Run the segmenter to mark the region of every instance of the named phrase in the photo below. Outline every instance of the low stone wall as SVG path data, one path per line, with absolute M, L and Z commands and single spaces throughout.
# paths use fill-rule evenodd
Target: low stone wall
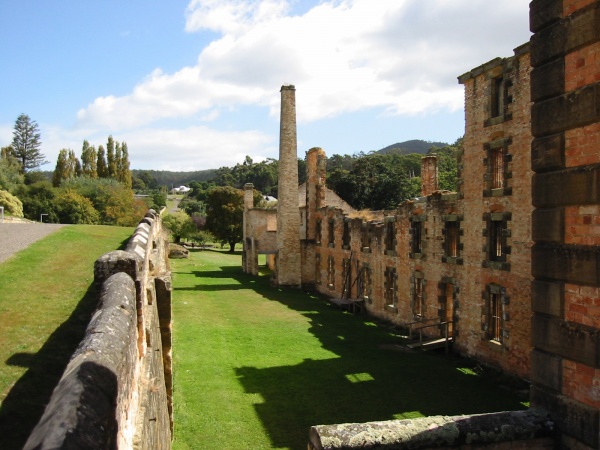
M 308 450 L 328 450 L 373 449 L 390 450 L 411 449 L 415 450 L 440 449 L 492 449 L 496 450 L 511 449 L 554 449 L 554 424 L 545 412 L 531 409 L 526 411 L 505 412 L 465 416 L 435 416 L 413 419 L 351 424 L 323 425 L 310 427 Z
M 100 287 L 99 304 L 87 328 L 85 337 L 74 354 L 55 390 L 43 416 L 26 443 L 25 449 L 117 448 L 122 449 L 167 449 L 171 448 L 172 426 L 171 316 L 171 280 L 167 255 L 167 244 L 163 237 L 160 215 L 151 210 L 138 226 L 125 251 L 113 251 L 96 260 L 94 268 L 95 283 Z

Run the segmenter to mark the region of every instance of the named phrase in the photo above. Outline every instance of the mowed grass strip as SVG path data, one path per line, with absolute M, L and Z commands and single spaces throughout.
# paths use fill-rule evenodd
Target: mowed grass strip
M 241 273 L 241 256 L 217 251 L 196 251 L 189 259 L 172 261 L 174 280 L 173 308 L 175 437 L 174 449 L 306 449 L 309 426 L 319 424 L 372 421 L 435 415 L 448 415 L 490 412 L 525 408 L 517 395 L 497 385 L 494 380 L 476 375 L 468 361 L 433 353 L 400 351 L 398 337 L 365 317 L 343 313 L 320 298 L 296 290 L 270 288 L 268 276 L 252 277 Z
M 81 340 L 92 313 L 96 306 L 96 293 L 93 287 L 93 263 L 103 254 L 121 247 L 129 238 L 133 232 L 132 228 L 101 226 L 74 225 L 65 227 L 37 242 L 0 264 L 0 449 L 21 449 L 28 435 L 41 416 L 52 391 L 59 379 L 71 355 Z

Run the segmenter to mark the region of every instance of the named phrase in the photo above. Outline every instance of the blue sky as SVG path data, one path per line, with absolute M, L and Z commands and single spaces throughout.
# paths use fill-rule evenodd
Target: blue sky
M 249 155 L 256 160 L 278 156 L 280 85 L 296 85 L 299 158 L 311 147 L 322 147 L 328 155 L 376 150 L 396 142 L 412 139 L 452 142 L 464 133 L 463 90 L 456 77 L 494 58 L 511 56 L 514 48 L 529 40 L 527 0 L 446 0 L 164 0 L 25 0 L 0 2 L 0 60 L 4 61 L 0 81 L 0 146 L 10 145 L 14 121 L 21 112 L 29 115 L 41 127 L 42 151 L 50 162 L 42 169 L 53 170 L 59 150 L 66 147 L 80 153 L 84 138 L 97 147 L 110 135 L 128 144 L 132 169 L 198 170 L 235 165 Z

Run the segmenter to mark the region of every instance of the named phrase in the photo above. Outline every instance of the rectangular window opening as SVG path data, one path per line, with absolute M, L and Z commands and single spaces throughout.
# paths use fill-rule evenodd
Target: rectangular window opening
M 454 258 L 459 256 L 459 243 L 460 223 L 457 221 L 445 221 L 445 256 Z

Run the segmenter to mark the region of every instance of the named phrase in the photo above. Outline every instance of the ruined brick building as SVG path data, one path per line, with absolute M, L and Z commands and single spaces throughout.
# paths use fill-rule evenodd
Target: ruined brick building
M 368 314 L 399 325 L 426 326 L 424 333 L 429 336 L 450 334 L 458 351 L 524 377 L 529 373 L 530 337 L 531 173 L 529 159 L 531 140 L 529 78 L 530 70 L 528 45 L 518 48 L 512 58 L 498 58 L 459 77 L 465 86 L 467 126 L 463 152 L 460 158 L 460 189 L 454 193 L 437 191 L 436 157 L 423 157 L 423 196 L 406 202 L 393 211 L 370 212 L 368 218 L 354 211 L 325 186 L 326 171 L 324 150 L 313 148 L 307 154 L 307 183 L 298 189 L 296 180 L 288 188 L 293 205 L 280 204 L 278 210 L 252 208 L 252 185 L 246 186 L 245 251 L 244 265 L 246 272 L 257 273 L 257 254 L 262 253 L 283 255 L 296 266 L 283 268 L 278 259 L 276 269 L 277 284 L 311 287 L 331 297 L 355 300 L 351 305 L 363 308 Z M 285 244 L 279 220 L 285 208 L 293 225 Z M 295 158 L 287 164 L 280 158 L 284 181 L 293 178 L 285 170 L 297 171 Z M 282 90 L 282 121 L 289 97 L 294 95 L 294 87 L 284 86 Z M 288 145 L 282 136 L 282 157 Z M 294 145 L 287 152 L 296 156 Z
M 600 151 L 600 0 L 534 0 L 530 6 L 532 41 L 516 49 L 510 58 L 497 58 L 458 77 L 464 86 L 466 123 L 463 149 L 459 157 L 459 186 L 456 192 L 437 191 L 435 158 L 423 158 L 423 196 L 406 202 L 393 211 L 372 212 L 367 217 L 336 201 L 325 185 L 325 153 L 317 147 L 307 151 L 307 184 L 300 189 L 300 202 L 280 203 L 277 211 L 258 211 L 246 202 L 244 264 L 245 272 L 255 273 L 258 253 L 276 254 L 275 279 L 279 285 L 310 287 L 388 322 L 422 329 L 427 336 L 451 336 L 455 351 L 532 381 L 532 405 L 548 410 L 558 425 L 561 448 L 600 448 Z M 296 155 L 295 141 L 290 143 L 290 126 L 295 140 L 294 87 L 282 87 L 282 135 L 280 149 L 280 177 L 291 181 L 290 171 L 296 171 L 296 162 L 282 163 L 284 154 Z M 298 198 L 297 184 L 287 183 L 287 199 Z M 290 227 L 282 229 L 282 214 Z

